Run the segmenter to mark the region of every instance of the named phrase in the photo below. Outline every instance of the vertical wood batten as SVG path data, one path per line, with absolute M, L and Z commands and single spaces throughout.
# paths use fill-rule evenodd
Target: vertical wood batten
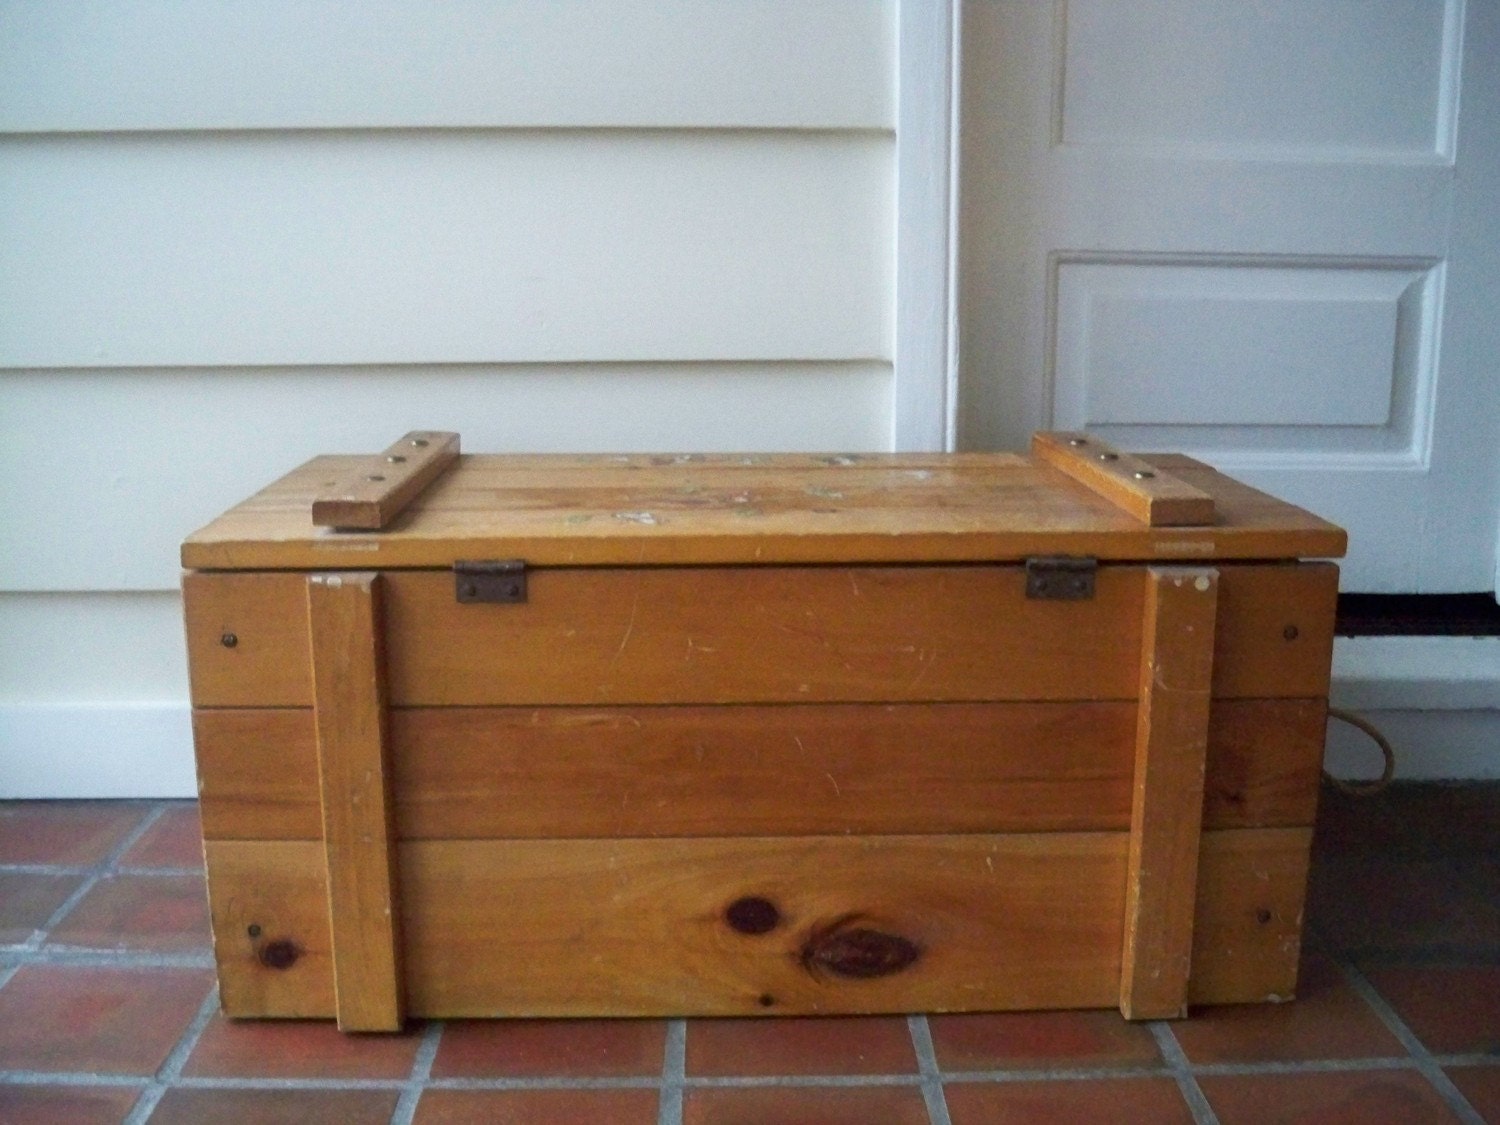
M 372 572 L 309 575 L 307 589 L 322 814 L 328 873 L 328 894 L 338 1026 L 345 1031 L 398 1030 L 405 1013 L 400 966 L 392 800 L 387 747 L 380 575 Z
M 1127 876 L 1120 1010 L 1129 1019 L 1175 1018 L 1185 1015 L 1190 970 L 1210 707 L 1219 574 L 1214 568 L 1149 567 L 1147 571 L 1133 801 Z

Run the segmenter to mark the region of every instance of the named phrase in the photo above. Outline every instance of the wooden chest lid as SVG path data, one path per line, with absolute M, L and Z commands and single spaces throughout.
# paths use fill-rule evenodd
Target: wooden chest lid
M 188 537 L 182 548 L 182 564 L 192 569 L 300 569 L 449 567 L 458 560 L 518 559 L 537 566 L 984 562 L 1016 561 L 1039 555 L 1091 556 L 1103 560 L 1175 560 L 1329 558 L 1345 554 L 1346 533 L 1310 513 L 1233 480 L 1201 462 L 1176 454 L 1129 455 L 1080 434 L 1037 434 L 1031 456 L 998 453 L 910 454 L 457 455 L 457 435 L 429 435 L 447 440 L 452 466 L 433 463 L 391 483 L 384 470 L 399 445 L 372 457 L 316 457 Z M 337 506 L 370 480 L 390 502 L 381 508 L 382 530 L 339 530 L 314 524 L 314 501 Z

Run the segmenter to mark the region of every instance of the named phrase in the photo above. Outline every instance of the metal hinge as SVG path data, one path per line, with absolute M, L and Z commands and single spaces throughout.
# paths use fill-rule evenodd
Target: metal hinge
M 454 563 L 456 601 L 460 603 L 523 603 L 527 601 L 527 574 L 525 562 L 520 560 L 462 560 Z
M 1094 597 L 1097 566 L 1097 559 L 1086 557 L 1049 556 L 1026 559 L 1026 598 L 1040 600 L 1088 600 Z

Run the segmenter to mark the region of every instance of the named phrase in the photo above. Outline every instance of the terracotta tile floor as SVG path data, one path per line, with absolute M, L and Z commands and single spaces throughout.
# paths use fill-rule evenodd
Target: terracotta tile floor
M 1403 786 L 1363 802 L 1325 791 L 1319 821 L 1299 1000 L 1289 1005 L 1199 1009 L 1188 1021 L 1133 1025 L 1108 1012 L 795 1020 L 579 1020 L 415 1024 L 401 1036 L 342 1036 L 328 1023 L 235 1023 L 217 1015 L 194 805 L 187 802 L 0 802 L 0 1122 L 511 1122 L 548 1125 L 988 1125 L 1048 1122 L 1493 1122 L 1500 1125 L 1500 785 Z

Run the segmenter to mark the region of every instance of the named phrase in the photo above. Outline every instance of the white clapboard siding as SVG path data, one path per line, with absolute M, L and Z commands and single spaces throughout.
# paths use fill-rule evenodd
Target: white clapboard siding
M 888 0 L 239 0 L 39 0 L 0 5 L 0 132 L 62 131 L 415 127 L 674 127 L 891 129 L 895 15 Z
M 885 448 L 890 434 L 891 376 L 889 364 L 725 364 L 221 370 L 18 372 L 0 376 L 0 543 L 0 590 L 167 590 L 178 583 L 177 547 L 186 534 L 314 454 L 376 451 L 410 428 L 460 431 L 466 449 L 478 452 L 869 450 Z
M 893 224 L 890 138 L 866 134 L 452 131 L 8 138 L 0 142 L 0 366 L 13 368 L 548 361 L 847 359 L 889 356 Z
M 99 703 L 176 700 L 186 696 L 188 683 L 179 593 L 174 592 L 0 593 L 0 636 L 8 639 L 0 648 L 0 705 L 25 703 L 55 705 L 86 699 Z

